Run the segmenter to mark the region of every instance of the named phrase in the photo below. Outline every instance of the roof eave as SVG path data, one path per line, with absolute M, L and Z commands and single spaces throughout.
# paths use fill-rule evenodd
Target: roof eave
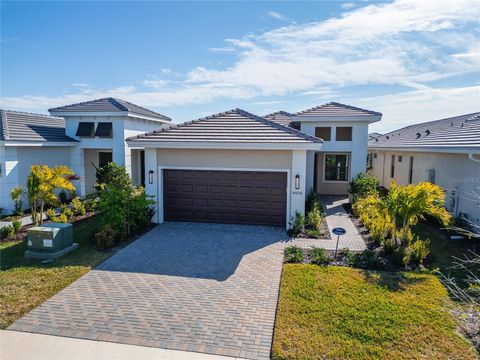
M 63 111 L 49 110 L 49 112 L 57 117 L 127 117 L 138 118 L 151 121 L 163 123 L 171 123 L 171 118 L 166 117 L 164 118 L 149 116 L 131 112 L 127 111 L 122 111 L 100 112 L 96 112 L 88 111 L 90 112 L 78 111 Z
M 361 122 L 374 123 L 380 121 L 383 115 L 370 115 L 348 116 L 343 116 L 321 115 L 295 115 L 291 117 L 292 121 L 305 122 L 314 122 L 318 121 L 325 122 L 329 121 L 338 122 L 351 122 L 349 121 Z
M 369 150 L 378 151 L 388 151 L 421 152 L 426 152 L 449 153 L 459 153 L 468 154 L 472 153 L 476 154 L 480 154 L 480 146 L 470 146 L 472 147 L 464 146 L 455 147 L 453 146 L 443 146 L 445 147 L 437 146 L 417 146 L 413 147 L 411 146 L 399 147 L 401 146 L 394 147 L 390 147 L 376 146 L 369 144 L 368 147 Z
M 36 140 L 15 140 L 9 139 L 0 141 L 0 144 L 7 147 L 12 147 L 16 146 L 25 147 L 59 147 L 78 146 L 79 141 L 73 139 L 70 141 L 58 141 Z
M 250 150 L 315 150 L 319 151 L 322 147 L 322 143 L 318 142 L 300 143 L 287 142 L 283 143 L 267 142 L 263 143 L 253 142 L 213 142 L 203 141 L 205 142 L 195 141 L 186 142 L 184 141 L 159 141 L 137 138 L 128 138 L 126 141 L 129 147 L 138 147 L 143 145 L 146 148 L 158 148 L 165 149 L 169 148 L 188 149 L 227 149 Z

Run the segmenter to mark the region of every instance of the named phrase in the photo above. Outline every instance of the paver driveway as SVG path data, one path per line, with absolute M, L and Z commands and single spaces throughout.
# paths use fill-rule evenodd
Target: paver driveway
M 284 229 L 268 227 L 193 223 L 166 223 L 157 227 L 11 325 L 9 329 L 55 335 L 116 342 L 250 358 L 269 358 L 270 354 L 282 261 L 283 240 L 288 240 Z

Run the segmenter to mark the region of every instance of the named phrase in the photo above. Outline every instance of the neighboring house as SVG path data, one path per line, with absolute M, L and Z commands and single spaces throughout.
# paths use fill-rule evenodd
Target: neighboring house
M 288 226 L 289 221 L 296 211 L 303 213 L 306 195 L 313 188 L 321 194 L 347 194 L 350 179 L 366 169 L 368 124 L 380 120 L 382 114 L 337 103 L 330 103 L 294 114 L 282 111 L 262 117 L 237 109 L 177 125 L 171 124 L 170 118 L 119 99 L 107 98 L 49 109 L 52 116 L 28 114 L 28 122 L 8 114 L 24 114 L 6 111 L 2 121 L 0 149 L 2 156 L 0 183 L 2 190 L 1 207 L 11 210 L 10 190 L 17 185 L 24 185 L 31 164 L 68 165 L 82 178 L 75 183 L 79 196 L 94 191 L 95 168 L 112 161 L 125 166 L 135 184 L 145 185 L 147 193 L 154 196 L 157 204 L 154 222 L 172 220 L 221 222 Z M 31 138 L 27 139 L 22 128 L 27 127 Z M 22 147 L 29 147 L 28 154 L 23 156 Z
M 1 110 L 0 133 L 0 206 L 6 214 L 13 210 L 13 203 L 10 197 L 11 188 L 19 185 L 25 188 L 26 178 L 32 164 L 63 165 L 70 166 L 82 180 L 75 182 L 78 194 L 82 196 L 94 191 L 95 175 L 95 167 L 101 166 L 112 160 L 126 167 L 136 185 L 144 183 L 144 162 L 142 149 L 128 148 L 124 140 L 130 136 L 160 128 L 171 121 L 170 118 L 119 99 L 105 98 L 48 110 L 53 116 Z
M 401 129 L 390 132 L 370 141 L 368 146 L 369 150 L 368 165 L 370 172 L 378 178 L 381 185 L 388 188 L 393 180 L 398 184 L 408 184 L 428 181 L 440 185 L 446 192 L 446 208 L 456 216 L 466 216 L 472 221 L 480 224 L 480 112 L 412 125 Z
M 368 139 L 370 140 L 375 139 L 381 136 L 383 134 L 381 134 L 377 132 L 373 132 L 368 134 Z

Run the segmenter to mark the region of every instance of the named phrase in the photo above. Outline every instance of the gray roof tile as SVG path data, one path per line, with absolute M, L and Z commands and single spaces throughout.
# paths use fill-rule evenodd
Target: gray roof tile
M 335 102 L 331 102 L 295 113 L 293 116 L 307 117 L 310 116 L 336 116 L 340 117 L 351 116 L 382 116 L 381 113 L 360 108 Z
M 294 143 L 322 143 L 321 139 L 314 137 L 264 118 L 255 115 L 240 109 L 236 109 L 177 125 L 173 125 L 165 129 L 155 131 L 129 138 L 126 140 L 144 142 L 144 141 L 165 142 L 198 142 L 213 143 L 217 142 L 242 143 L 277 143 L 281 144 Z
M 264 118 L 280 124 L 285 126 L 289 126 L 291 124 L 292 120 L 292 114 L 285 111 L 279 111 L 263 116 Z
M 100 99 L 53 108 L 49 109 L 50 113 L 82 112 L 129 112 L 134 114 L 146 116 L 165 121 L 171 121 L 171 118 L 150 110 L 144 108 L 124 100 L 109 97 Z
M 480 112 L 437 120 L 412 125 L 393 131 L 370 140 L 368 145 L 370 149 L 392 148 L 463 148 L 480 148 Z
M 0 140 L 15 141 L 26 141 L 73 142 L 77 141 L 65 135 L 65 120 L 59 117 L 7 110 L 0 110 Z

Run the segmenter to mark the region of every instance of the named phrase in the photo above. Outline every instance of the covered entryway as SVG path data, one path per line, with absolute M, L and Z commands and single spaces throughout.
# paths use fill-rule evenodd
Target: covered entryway
M 244 171 L 194 170 L 164 169 L 163 174 L 163 193 L 164 219 L 168 221 L 191 221 L 266 225 L 285 226 L 286 221 L 287 197 L 287 172 Z

